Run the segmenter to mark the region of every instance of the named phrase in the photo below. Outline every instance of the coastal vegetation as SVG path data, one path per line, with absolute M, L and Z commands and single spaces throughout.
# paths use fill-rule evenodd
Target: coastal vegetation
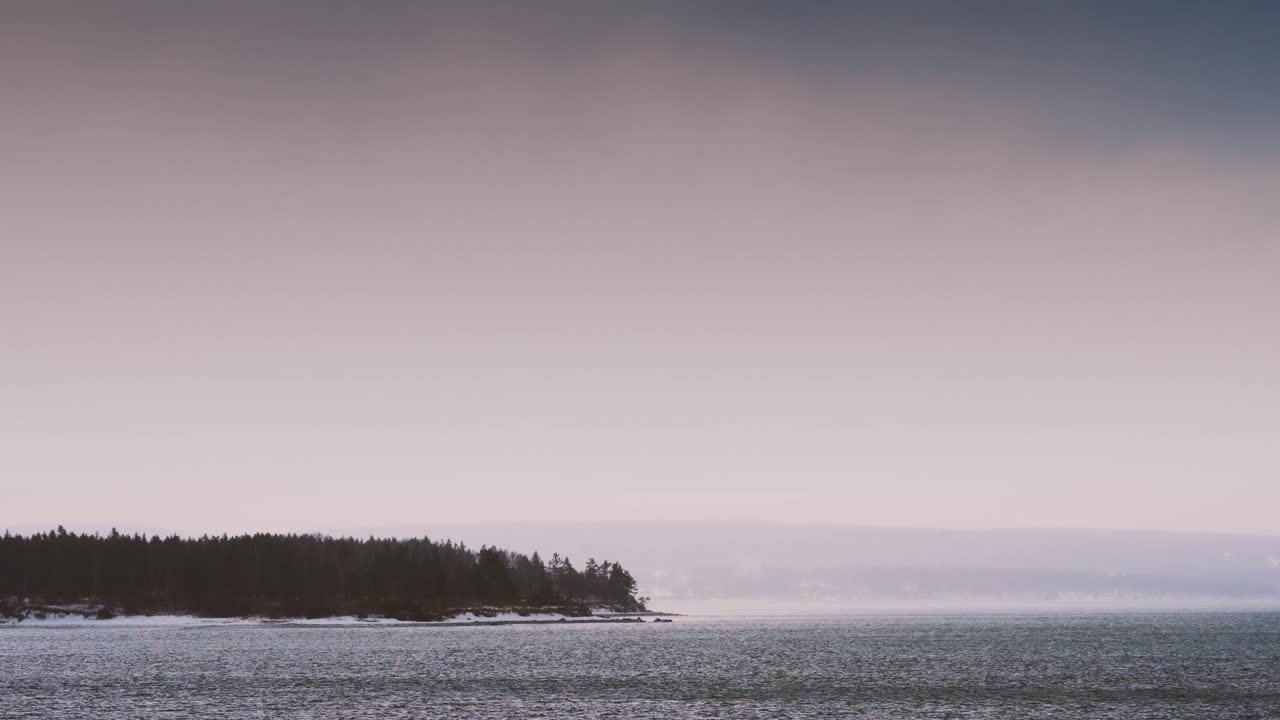
M 636 581 L 619 562 L 588 560 L 580 571 L 568 558 L 555 554 L 548 560 L 485 545 L 476 550 L 459 543 L 421 538 L 337 538 L 319 535 L 258 533 L 233 536 L 167 537 L 120 534 L 77 534 L 59 526 L 56 530 L 24 536 L 5 533 L 0 539 L 0 616 L 17 614 L 42 605 L 76 603 L 96 605 L 103 615 L 181 613 L 213 617 L 259 616 L 278 617 L 378 616 L 408 620 L 439 620 L 466 609 L 502 607 L 516 610 L 585 615 L 594 607 L 629 612 L 644 610 L 644 599 L 636 596 Z

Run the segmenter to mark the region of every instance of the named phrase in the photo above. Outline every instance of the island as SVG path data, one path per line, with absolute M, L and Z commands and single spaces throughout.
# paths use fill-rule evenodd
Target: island
M 476 550 L 450 540 L 332 537 L 323 535 L 265 533 L 195 537 L 73 533 L 60 526 L 48 532 L 0 537 L 0 621 L 14 621 L 70 613 L 106 620 L 117 617 L 182 616 L 197 618 L 252 618 L 265 620 L 349 618 L 354 620 L 404 622 L 586 620 L 631 619 L 646 613 L 646 598 L 637 596 L 635 579 L 619 562 L 588 560 L 579 571 L 568 558 L 557 553 L 546 559 L 485 545 Z

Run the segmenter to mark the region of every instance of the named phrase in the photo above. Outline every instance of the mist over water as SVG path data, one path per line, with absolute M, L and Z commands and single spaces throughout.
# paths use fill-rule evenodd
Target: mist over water
M 988 611 L 1216 608 L 1280 608 L 1280 536 L 1080 530 L 951 530 L 734 522 L 644 522 L 636 523 L 524 524 L 441 524 L 340 529 L 339 534 L 449 537 L 470 543 L 495 542 L 526 551 L 554 548 L 581 566 L 591 552 L 626 558 L 644 594 L 652 596 L 655 608 L 720 613 L 767 613 L 962 610 Z

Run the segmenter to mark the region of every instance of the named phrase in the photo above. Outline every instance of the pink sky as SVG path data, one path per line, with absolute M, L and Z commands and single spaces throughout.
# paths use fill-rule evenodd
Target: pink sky
M 68 26 L 43 18 L 0 33 L 0 218 L 0 524 L 116 522 L 187 530 L 299 529 L 440 521 L 751 519 L 951 527 L 1112 527 L 1280 533 L 1274 440 L 1280 430 L 1280 158 L 1272 141 L 1243 154 L 1208 135 L 1160 126 L 1124 139 L 1061 131 L 1062 108 L 1003 75 L 952 78 L 934 68 L 868 65 L 842 85 L 739 43 L 644 24 L 574 54 L 547 51 L 545 30 L 459 21 L 436 42 L 337 47 L 321 61 L 273 37 L 270 26 L 201 24 L 142 35 L 133 25 Z

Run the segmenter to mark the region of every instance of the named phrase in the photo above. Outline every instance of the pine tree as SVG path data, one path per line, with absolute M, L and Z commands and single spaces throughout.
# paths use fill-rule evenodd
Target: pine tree
M 218 615 L 267 614 L 279 615 L 377 613 L 416 618 L 440 609 L 475 604 L 527 603 L 553 605 L 571 602 L 633 603 L 634 580 L 615 563 L 588 561 L 584 575 L 576 572 L 569 558 L 555 554 L 547 565 L 537 552 L 530 557 L 484 545 L 478 552 L 450 541 L 334 538 L 315 535 L 280 535 L 206 536 L 195 539 L 121 534 L 115 529 L 107 536 L 71 533 L 62 527 L 24 537 L 6 532 L 0 539 L 0 600 L 7 606 L 20 602 L 70 603 L 88 600 L 134 612 L 163 611 Z

